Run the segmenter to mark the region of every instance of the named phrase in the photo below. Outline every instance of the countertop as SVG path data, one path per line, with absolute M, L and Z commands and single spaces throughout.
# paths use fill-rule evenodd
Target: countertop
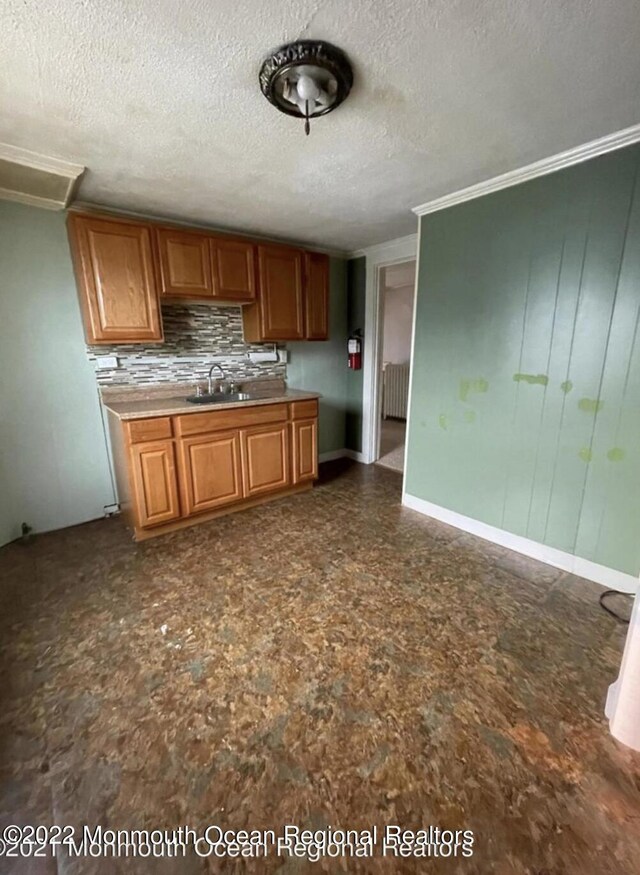
M 250 392 L 254 397 L 249 401 L 224 402 L 209 404 L 198 404 L 190 403 L 185 400 L 186 396 L 194 392 L 186 385 L 182 394 L 168 397 L 143 398 L 126 401 L 103 398 L 103 403 L 107 410 L 121 420 L 127 420 L 163 416 L 199 413 L 236 408 L 320 398 L 320 393 L 290 389 L 265 389 Z

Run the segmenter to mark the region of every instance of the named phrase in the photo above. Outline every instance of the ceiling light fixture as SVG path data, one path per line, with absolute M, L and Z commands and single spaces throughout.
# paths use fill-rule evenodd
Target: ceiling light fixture
M 305 119 L 305 133 L 309 135 L 310 119 L 329 113 L 340 105 L 347 98 L 353 83 L 353 72 L 348 59 L 343 51 L 327 42 L 310 40 L 300 41 L 283 45 L 265 59 L 261 67 L 259 77 L 261 90 L 267 99 L 283 113 Z

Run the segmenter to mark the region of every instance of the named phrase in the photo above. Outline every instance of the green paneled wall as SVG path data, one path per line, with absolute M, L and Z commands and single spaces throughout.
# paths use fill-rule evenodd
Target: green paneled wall
M 640 146 L 633 146 L 557 173 L 428 216 L 421 220 L 419 273 L 406 486 L 407 493 L 465 515 L 627 573 L 640 572 L 640 258 Z
M 359 329 L 364 335 L 366 282 L 366 257 L 362 257 L 349 260 L 347 278 L 348 293 L 347 304 L 347 330 L 349 334 Z M 363 370 L 353 371 L 348 369 L 347 375 L 346 416 L 346 448 L 358 452 L 362 451 L 363 389 Z M 346 342 L 343 352 L 344 367 L 347 368 L 347 349 Z
M 319 416 L 319 452 L 324 453 L 343 449 L 345 445 L 345 417 L 347 318 L 347 264 L 343 259 L 331 258 L 330 263 L 329 341 L 313 342 L 286 343 L 290 358 L 287 368 L 287 382 L 290 387 L 321 392 Z

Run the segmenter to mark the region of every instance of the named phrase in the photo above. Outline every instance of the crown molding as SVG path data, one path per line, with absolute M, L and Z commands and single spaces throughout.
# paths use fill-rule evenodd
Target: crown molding
M 78 178 L 85 170 L 84 166 L 47 156 L 5 143 L 0 143 L 0 159 L 8 161 L 42 171 L 65 177 L 71 180 Z
M 65 206 L 64 202 L 12 190 L 0 187 L 0 200 L 7 200 L 44 209 L 55 211 L 63 210 Z
M 574 165 L 640 141 L 640 123 L 633 126 L 533 163 L 435 199 L 413 208 L 413 212 L 418 216 L 422 216 L 540 177 Z
M 418 234 L 412 234 L 397 238 L 357 250 L 348 253 L 347 258 L 367 257 L 376 262 L 383 261 L 387 258 L 394 259 L 396 251 L 401 253 L 401 257 L 405 257 L 405 250 L 413 250 L 414 255 L 417 250 Z
M 57 210 L 64 209 L 72 198 L 78 182 L 85 170 L 84 166 L 57 159 L 4 143 L 0 143 L 0 159 L 11 164 L 50 174 L 61 178 L 65 186 L 64 194 L 57 198 L 42 196 L 22 191 L 17 188 L 0 188 L 0 198 L 46 209 Z

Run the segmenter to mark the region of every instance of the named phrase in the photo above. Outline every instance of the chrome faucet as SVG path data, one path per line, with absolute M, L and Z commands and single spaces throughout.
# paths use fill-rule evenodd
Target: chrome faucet
M 223 382 L 226 378 L 225 372 L 218 363 L 214 363 L 209 370 L 208 375 L 208 394 L 213 394 L 213 378 L 212 374 L 214 369 L 217 368 L 220 372 Z

